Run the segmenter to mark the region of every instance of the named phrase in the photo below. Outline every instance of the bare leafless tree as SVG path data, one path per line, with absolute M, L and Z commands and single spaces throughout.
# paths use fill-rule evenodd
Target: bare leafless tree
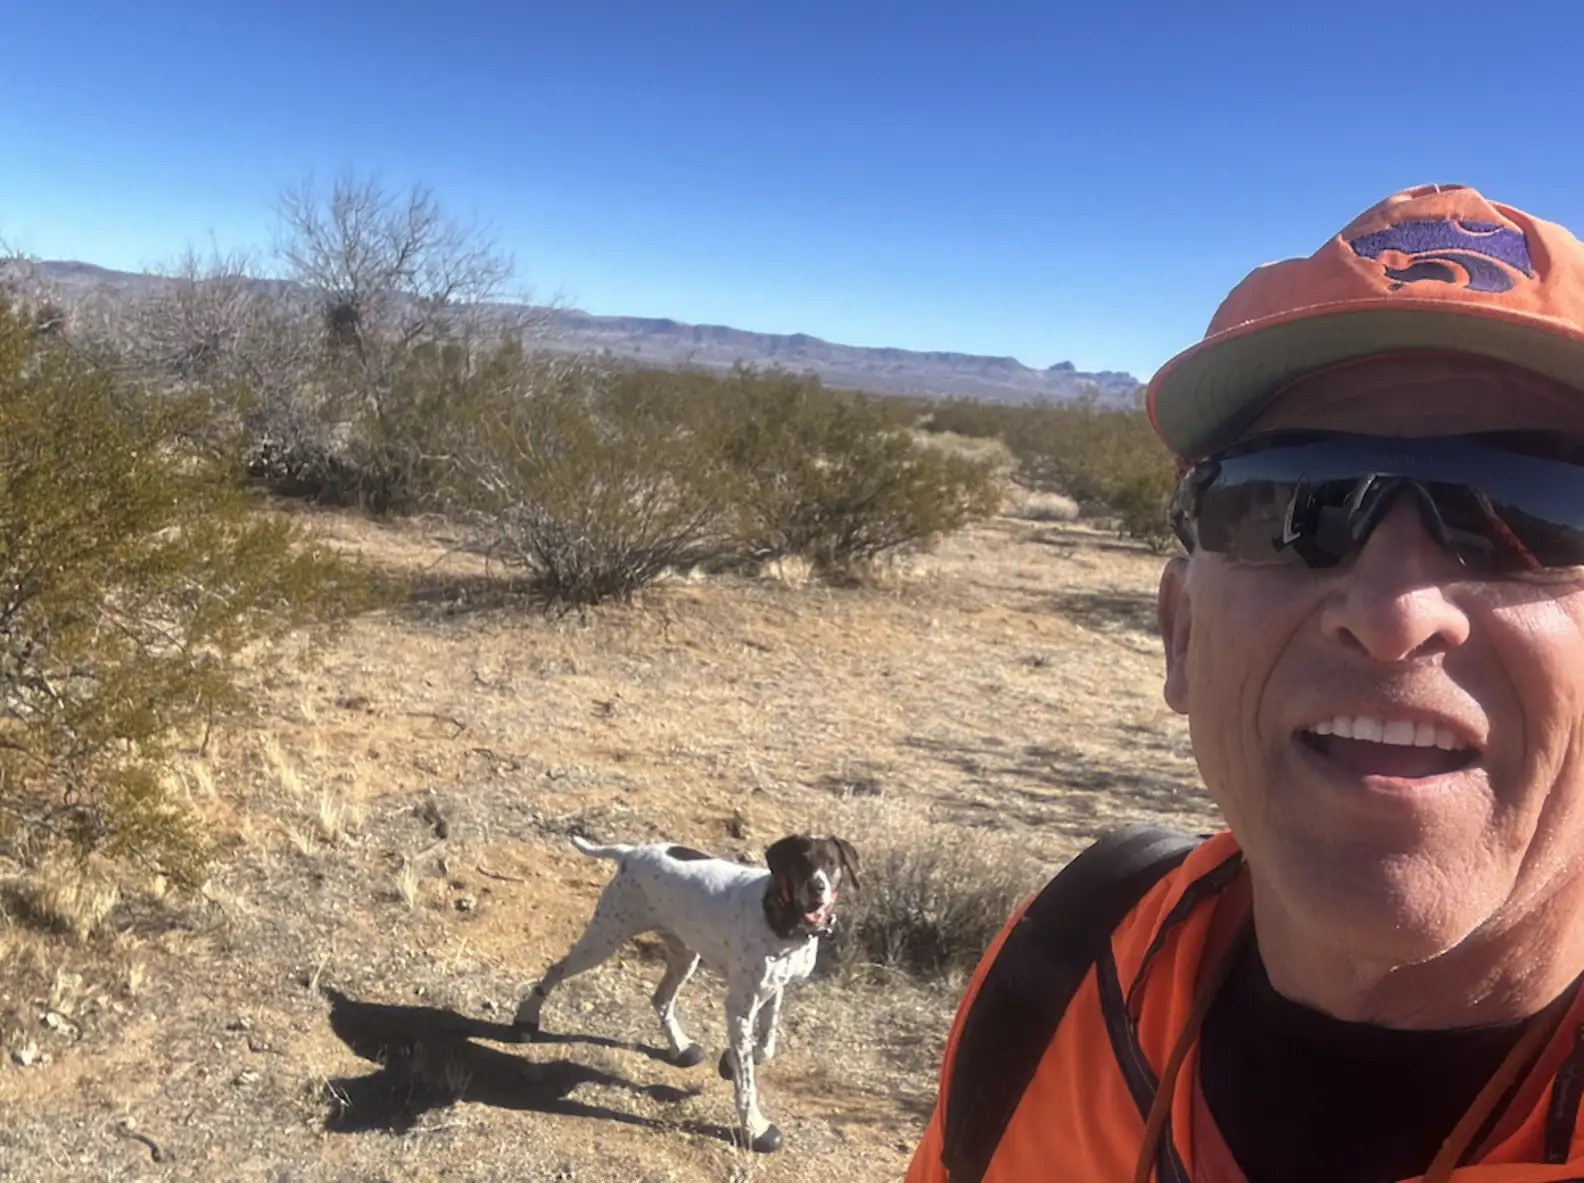
M 206 256 L 191 247 L 173 263 L 157 271 L 144 289 L 129 294 L 89 297 L 81 301 L 76 319 L 74 345 L 98 364 L 154 391 L 202 395 L 212 403 L 211 425 L 217 433 L 235 428 L 242 430 L 242 444 L 248 451 L 320 439 L 328 431 L 319 384 L 314 380 L 318 345 L 312 307 L 286 285 L 271 279 L 249 253 L 212 250 Z
M 505 342 L 520 343 L 545 324 L 545 314 L 511 286 L 516 264 L 485 228 L 452 220 L 426 186 L 394 191 L 377 180 L 343 173 L 324 194 L 307 181 L 283 191 L 278 204 L 280 269 L 311 301 L 321 353 L 321 377 L 339 423 L 345 450 L 341 472 L 356 474 L 358 499 L 369 506 L 391 508 L 421 499 L 422 474 L 433 470 L 434 433 L 446 418 L 448 397 L 461 397 L 477 370 Z
M 432 341 L 472 341 L 482 331 L 494 335 L 529 328 L 534 318 L 525 300 L 510 289 L 516 262 L 500 248 L 487 228 L 462 224 L 447 216 L 430 189 L 416 185 L 403 192 L 390 191 L 378 179 L 342 174 L 324 195 L 308 180 L 285 190 L 280 197 L 281 239 L 277 246 L 287 274 L 314 295 L 322 320 L 322 330 L 332 345 L 347 347 L 368 365 L 378 365 L 386 351 Z
M 34 322 L 35 331 L 42 335 L 57 335 L 64 332 L 68 321 L 68 312 L 55 285 L 51 283 L 37 260 L 0 237 L 0 299 L 27 309 Z
M 128 343 L 131 357 L 141 368 L 182 382 L 204 384 L 243 383 L 265 402 L 275 401 L 304 381 L 315 348 L 308 308 L 281 285 L 270 280 L 248 255 L 213 253 L 206 259 L 189 249 L 164 276 L 167 281 L 132 304 L 128 312 L 132 336 Z

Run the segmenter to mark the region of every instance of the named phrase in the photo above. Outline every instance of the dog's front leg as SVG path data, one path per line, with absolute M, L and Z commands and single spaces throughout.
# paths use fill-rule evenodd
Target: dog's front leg
M 764 1002 L 758 1013 L 756 1028 L 756 1047 L 754 1057 L 756 1063 L 766 1063 L 773 1059 L 776 1053 L 779 1017 L 784 993 L 784 987 L 777 987 Z
M 782 1140 L 780 1130 L 765 1117 L 759 1106 L 756 1091 L 754 1065 L 755 1026 L 760 1005 L 757 989 L 736 987 L 729 990 L 726 1009 L 728 1049 L 740 1127 L 746 1135 L 750 1147 L 756 1152 L 771 1152 L 779 1149 Z

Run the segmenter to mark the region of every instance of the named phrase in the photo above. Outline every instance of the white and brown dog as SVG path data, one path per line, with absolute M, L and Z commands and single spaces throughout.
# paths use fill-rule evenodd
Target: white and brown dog
M 676 995 L 702 961 L 725 978 L 728 1046 L 720 1061 L 721 1075 L 734 1081 L 737 1112 L 749 1146 L 764 1153 L 780 1147 L 781 1133 L 762 1113 L 755 1094 L 754 1067 L 775 1055 L 778 1019 L 786 986 L 806 979 L 815 966 L 818 936 L 830 929 L 839 892 L 849 882 L 858 888 L 858 855 L 844 838 L 797 835 L 783 837 L 765 850 L 766 868 L 745 866 L 672 844 L 596 846 L 574 836 L 573 845 L 586 856 L 616 860 L 617 871 L 603 890 L 588 925 L 572 949 L 524 997 L 514 1018 L 521 1038 L 530 1041 L 539 1030 L 542 1004 L 561 981 L 602 964 L 628 939 L 644 933 L 658 933 L 665 949 L 666 973 L 651 997 L 675 1064 L 689 1068 L 704 1059 L 703 1047 L 689 1041 L 676 1016 Z

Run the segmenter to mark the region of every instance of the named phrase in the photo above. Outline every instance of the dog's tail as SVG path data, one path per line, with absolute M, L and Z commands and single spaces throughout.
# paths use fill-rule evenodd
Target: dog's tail
M 575 848 L 585 855 L 596 858 L 609 859 L 618 859 L 635 848 L 630 845 L 619 844 L 597 845 L 591 843 L 577 835 L 571 835 L 571 841 Z

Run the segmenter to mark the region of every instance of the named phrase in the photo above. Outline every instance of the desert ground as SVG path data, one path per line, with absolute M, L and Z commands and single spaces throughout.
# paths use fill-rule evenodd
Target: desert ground
M 1108 824 L 1144 817 L 1200 830 L 1216 823 L 1191 759 L 1185 724 L 1162 703 L 1153 589 L 1163 559 L 1092 524 L 1044 520 L 1012 503 L 1004 514 L 856 587 L 824 587 L 789 569 L 762 576 L 676 577 L 629 603 L 550 618 L 515 605 L 487 564 L 423 521 L 382 525 L 352 514 L 297 510 L 340 545 L 412 581 L 408 602 L 358 619 L 328 650 L 257 681 L 258 714 L 219 728 L 179 766 L 180 788 L 223 841 L 222 859 L 197 898 L 160 897 L 162 883 L 116 867 L 0 870 L 0 1177 L 9 1180 L 570 1180 L 578 1183 L 743 1180 L 861 1183 L 900 1179 L 934 1099 L 938 1058 L 962 981 L 961 969 L 924 976 L 845 946 L 785 1005 L 780 1056 L 759 1070 L 762 1103 L 786 1136 L 780 1153 L 756 1156 L 731 1144 L 732 1088 L 713 1071 L 722 1040 L 721 985 L 703 970 L 681 995 L 681 1020 L 711 1054 L 691 1071 L 668 1066 L 648 997 L 662 970 L 654 945 L 643 941 L 559 991 L 545 1010 L 546 1040 L 528 1045 L 503 1040 L 517 998 L 575 938 L 611 868 L 574 852 L 569 834 L 614 841 L 674 840 L 749 862 L 784 832 L 838 832 L 857 844 L 866 874 L 848 909 L 885 907 L 910 924 L 980 878 L 1028 891 Z

